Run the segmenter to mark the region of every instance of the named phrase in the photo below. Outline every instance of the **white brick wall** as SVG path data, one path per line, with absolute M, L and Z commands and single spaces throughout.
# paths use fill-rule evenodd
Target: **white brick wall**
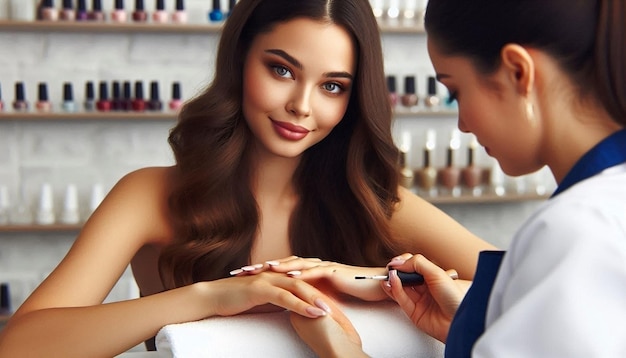
M 144 87 L 151 80 L 159 80 L 162 100 L 169 100 L 171 82 L 175 80 L 182 82 L 183 96 L 187 98 L 208 83 L 212 75 L 213 55 L 217 41 L 217 34 L 73 33 L 0 32 L 0 82 L 5 106 L 9 108 L 14 96 L 13 90 L 15 81 L 25 81 L 31 109 L 36 99 L 36 86 L 39 81 L 47 81 L 51 100 L 56 108 L 60 107 L 62 82 L 73 81 L 75 101 L 82 103 L 85 80 L 144 80 Z M 0 184 L 8 185 L 13 201 L 17 197 L 19 188 L 23 187 L 31 204 L 35 201 L 39 187 L 44 181 L 53 184 L 57 204 L 61 203 L 66 183 L 75 183 L 78 187 L 82 206 L 86 205 L 92 185 L 99 182 L 108 190 L 124 173 L 143 166 L 172 164 L 172 156 L 165 138 L 173 122 L 162 121 L 126 122 L 122 120 L 45 122 L 44 121 L 0 121 Z M 13 303 L 18 305 L 65 254 L 76 234 L 26 233 L 1 233 L 0 238 L 0 281 L 12 282 Z M 441 207 L 482 237 L 505 248 L 514 230 L 538 203 L 531 202 L 520 204 L 441 205 Z M 426 91 L 425 75 L 433 73 L 425 51 L 423 35 L 385 34 L 383 38 L 387 72 L 398 76 L 398 92 L 403 93 L 403 75 L 418 74 L 418 94 Z M 448 130 L 456 125 L 455 118 L 433 119 L 403 119 L 395 121 L 394 134 L 406 129 L 413 132 L 413 143 L 422 143 L 424 127 L 441 128 L 440 143 L 446 140 Z M 204 22 L 210 2 L 205 0 L 187 0 L 191 21 Z M 137 295 L 128 271 L 109 299 L 121 299 Z M 8 0 L 0 0 L 0 17 L 6 16 Z M 421 155 L 414 153 L 410 162 L 415 168 L 421 164 Z M 443 164 L 443 152 L 434 158 L 437 165 Z M 110 9 L 113 1 L 103 1 L 104 9 Z M 127 10 L 132 10 L 134 1 L 126 1 Z M 152 1 L 145 1 L 149 12 L 154 6 Z M 168 9 L 173 9 L 173 1 L 166 1 Z M 482 153 L 479 161 L 490 163 Z

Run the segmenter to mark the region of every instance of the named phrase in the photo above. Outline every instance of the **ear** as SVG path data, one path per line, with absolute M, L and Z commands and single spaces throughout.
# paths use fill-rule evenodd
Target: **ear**
M 517 44 L 506 44 L 501 51 L 501 57 L 503 69 L 506 70 L 509 75 L 507 76 L 512 82 L 519 92 L 521 94 L 525 96 L 530 93 L 535 81 L 535 63 L 533 58 L 527 49 Z

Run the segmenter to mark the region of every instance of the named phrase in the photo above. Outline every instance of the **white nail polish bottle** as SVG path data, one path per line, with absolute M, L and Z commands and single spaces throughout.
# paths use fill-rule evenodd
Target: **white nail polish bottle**
M 68 184 L 65 194 L 63 210 L 60 218 L 60 222 L 64 224 L 78 224 L 80 220 L 79 212 L 78 197 L 78 190 L 74 184 Z
M 49 183 L 44 183 L 41 187 L 39 204 L 35 220 L 37 224 L 42 225 L 49 225 L 54 224 L 55 220 L 54 205 L 54 201 L 52 187 Z

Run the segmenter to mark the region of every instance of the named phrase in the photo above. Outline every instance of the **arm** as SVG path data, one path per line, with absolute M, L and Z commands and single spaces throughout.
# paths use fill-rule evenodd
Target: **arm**
M 455 269 L 459 274 L 459 278 L 472 281 L 475 271 L 479 252 L 485 250 L 495 250 L 494 246 L 477 237 L 448 215 L 433 205 L 404 188 L 399 188 L 400 201 L 391 219 L 391 226 L 404 252 L 418 253 L 423 255 L 443 268 Z
M 167 190 L 171 169 L 153 168 L 138 171 L 128 175 L 119 182 L 88 221 L 64 259 L 42 284 L 31 295 L 17 311 L 0 335 L 0 357 L 47 356 L 51 352 L 66 357 L 110 357 L 123 352 L 153 335 L 166 324 L 196 320 L 215 315 L 231 315 L 268 302 L 287 308 L 309 317 L 320 316 L 320 310 L 309 304 L 306 298 L 319 292 L 304 282 L 277 274 L 266 273 L 258 277 L 232 278 L 209 282 L 202 282 L 143 298 L 107 304 L 101 304 L 135 254 L 145 244 L 165 244 L 171 237 L 167 216 Z

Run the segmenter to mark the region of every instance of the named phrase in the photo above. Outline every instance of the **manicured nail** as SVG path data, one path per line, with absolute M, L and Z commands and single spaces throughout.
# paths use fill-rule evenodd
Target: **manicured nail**
M 325 316 L 327 312 L 319 308 L 311 306 L 310 306 L 306 308 L 306 312 L 313 316 L 318 317 Z
M 249 265 L 251 266 L 245 266 L 241 268 L 243 271 L 248 272 L 253 271 L 257 269 L 255 266 Z
M 230 275 L 233 276 L 237 275 L 243 272 L 245 272 L 241 269 L 238 269 L 230 271 Z
M 331 312 L 331 308 L 323 300 L 319 298 L 316 298 L 314 302 L 316 306 L 325 311 L 326 312 L 330 313 Z
M 392 280 L 393 280 L 398 278 L 397 271 L 397 270 L 393 269 L 395 270 L 389 270 L 388 273 L 389 278 L 386 282 L 386 285 L 388 285 L 388 287 L 392 287 Z
M 255 264 L 252 266 L 256 269 L 260 269 L 263 268 L 263 264 Z
M 267 264 L 270 266 L 277 266 L 281 263 L 277 261 L 266 261 L 266 265 Z
M 406 260 L 400 257 L 395 257 L 386 265 L 389 266 L 396 266 L 404 264 L 406 261 Z
M 295 271 L 291 271 L 287 272 L 287 275 L 292 276 L 298 276 L 302 274 L 302 272 L 297 270 L 293 270 Z

